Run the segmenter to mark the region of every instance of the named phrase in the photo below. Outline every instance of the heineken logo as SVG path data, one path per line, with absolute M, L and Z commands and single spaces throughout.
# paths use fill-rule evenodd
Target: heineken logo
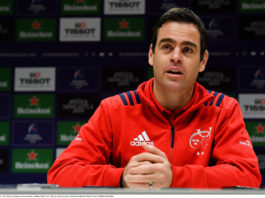
M 11 89 L 10 82 L 11 84 L 11 69 L 9 68 L 0 68 L 0 92 L 1 90 L 3 91 L 7 91 Z
M 19 172 L 23 173 L 24 172 L 33 172 L 46 173 L 49 169 L 51 165 L 52 161 L 52 149 L 14 149 L 13 152 L 12 172 L 14 173 Z
M 133 18 L 122 19 L 112 18 L 107 18 L 105 21 L 105 28 L 104 32 L 105 40 L 143 40 L 144 38 L 144 23 L 143 19 L 137 18 L 139 19 Z
M 31 161 L 36 161 L 37 159 L 36 158 L 38 154 L 36 153 L 35 153 L 32 149 L 30 153 L 27 153 L 28 159 L 26 160 Z
M 258 123 L 260 124 L 255 127 L 256 130 L 256 134 L 264 134 L 265 132 L 265 126 L 260 123 Z
M 57 144 L 60 145 L 67 145 L 76 138 L 76 136 L 80 130 L 81 126 L 86 122 L 59 122 L 58 125 L 58 129 Z
M 15 117 L 36 117 L 34 116 L 41 117 L 53 117 L 54 113 L 54 96 L 52 95 L 16 95 L 15 98 L 14 104 L 15 108 L 14 109 L 15 113 Z
M 67 14 L 92 14 L 99 13 L 100 11 L 100 9 L 101 1 L 95 0 L 64 0 L 61 2 L 62 6 L 62 13 Z
M 124 19 L 118 24 L 120 24 L 120 28 L 123 29 L 128 29 L 129 22 Z
M 54 19 L 19 19 L 17 22 L 17 40 L 20 41 L 36 41 L 34 40 L 41 41 L 54 41 L 56 38 L 56 33 L 55 35 L 56 29 L 56 20 Z
M 246 122 L 246 128 L 254 145 L 259 146 L 264 146 L 265 144 L 265 123 L 263 122 L 257 122 L 250 121 Z
M 13 2 L 14 4 L 13 0 L 1 0 L 0 3 L 0 13 L 3 14 L 12 14 L 13 10 Z

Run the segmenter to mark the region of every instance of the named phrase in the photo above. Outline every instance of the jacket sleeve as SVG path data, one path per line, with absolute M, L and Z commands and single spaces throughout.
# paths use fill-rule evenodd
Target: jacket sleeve
M 173 176 L 172 187 L 181 187 L 204 188 L 222 188 L 238 186 L 251 187 L 259 187 L 261 182 L 261 177 L 257 158 L 253 149 L 249 135 L 245 128 L 245 124 L 243 118 L 240 107 L 237 101 L 230 98 L 220 113 L 216 126 L 218 127 L 215 133 L 212 151 L 211 162 L 208 167 L 205 167 L 197 165 L 187 165 L 182 167 L 178 166 L 172 166 Z
M 111 165 L 110 164 L 110 160 L 112 148 L 112 138 L 111 127 L 107 110 L 102 100 L 102 102 L 88 122 L 82 126 L 77 136 L 60 156 L 56 160 L 48 172 L 47 177 L 47 182 L 51 184 L 57 184 L 61 187 L 71 187 L 94 186 L 107 186 L 120 187 L 120 178 L 124 168 L 117 168 Z

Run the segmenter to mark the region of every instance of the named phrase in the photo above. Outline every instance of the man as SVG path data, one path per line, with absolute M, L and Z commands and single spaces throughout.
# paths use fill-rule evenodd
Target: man
M 149 64 L 153 66 L 154 78 L 141 84 L 135 91 L 129 91 L 103 100 L 87 124 L 82 127 L 78 135 L 65 151 L 58 158 L 48 173 L 48 183 L 54 183 L 64 187 L 101 186 L 107 186 L 135 188 L 161 188 L 178 187 L 201 188 L 221 188 L 237 186 L 259 187 L 261 180 L 257 159 L 253 150 L 250 139 L 245 127 L 239 105 L 235 99 L 213 91 L 208 91 L 195 81 L 198 73 L 204 71 L 209 55 L 207 49 L 205 28 L 199 17 L 189 10 L 184 8 L 175 8 L 166 12 L 158 21 L 154 29 L 152 41 L 149 51 Z

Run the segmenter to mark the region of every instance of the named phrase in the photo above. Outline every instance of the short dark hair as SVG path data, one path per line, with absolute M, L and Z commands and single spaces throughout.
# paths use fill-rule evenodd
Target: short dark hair
M 153 28 L 151 41 L 152 45 L 152 49 L 154 53 L 155 49 L 155 46 L 157 41 L 158 31 L 160 27 L 164 24 L 168 22 L 193 23 L 192 24 L 196 25 L 200 34 L 200 43 L 201 47 L 200 56 L 200 60 L 202 60 L 204 55 L 205 50 L 207 50 L 207 31 L 204 24 L 197 14 L 196 16 L 196 14 L 191 10 L 186 8 L 171 8 L 162 15 L 158 20 Z

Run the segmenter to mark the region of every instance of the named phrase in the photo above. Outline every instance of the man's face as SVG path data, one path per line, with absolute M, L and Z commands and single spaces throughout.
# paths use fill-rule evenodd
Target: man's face
M 168 22 L 163 25 L 159 30 L 156 44 L 154 53 L 153 53 L 151 44 L 149 51 L 149 64 L 153 66 L 155 82 L 155 86 L 159 89 L 161 88 L 166 90 L 171 91 L 185 92 L 193 89 L 194 82 L 195 82 L 199 72 L 204 71 L 208 58 L 208 51 L 205 52 L 204 57 L 202 61 L 200 61 L 200 35 L 198 30 L 196 26 L 192 24 L 188 23 L 184 23 Z

